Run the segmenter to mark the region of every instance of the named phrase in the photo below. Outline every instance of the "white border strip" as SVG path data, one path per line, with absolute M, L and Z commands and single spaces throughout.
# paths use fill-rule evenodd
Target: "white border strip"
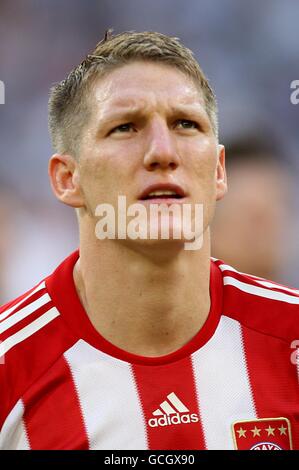
M 20 343 L 48 324 L 54 319 L 60 315 L 59 311 L 54 307 L 53 307 L 34 321 L 16 333 L 0 343 L 0 358 L 6 354 L 11 348 Z
M 229 276 L 224 276 L 223 281 L 224 285 L 231 285 L 235 287 L 244 292 L 261 297 L 284 302 L 291 304 L 295 304 L 299 305 L 299 297 L 292 296 L 281 292 L 266 289 L 261 287 L 257 287 L 240 281 L 234 278 Z
M 263 286 L 270 288 L 278 289 L 283 290 L 286 292 L 293 293 L 296 295 L 299 295 L 299 290 L 294 288 L 289 288 L 285 286 L 278 284 L 276 284 L 272 282 L 259 277 L 238 271 L 232 267 L 228 265 L 224 264 L 219 265 L 219 267 L 222 272 L 227 271 L 235 272 L 241 275 L 243 275 L 247 276 L 255 282 Z
M 11 327 L 38 310 L 38 309 L 51 301 L 51 299 L 47 293 L 42 296 L 22 309 L 18 311 L 5 320 L 3 320 L 0 324 L 0 333 L 2 333 Z
M 4 320 L 6 317 L 10 315 L 13 311 L 19 307 L 19 305 L 20 305 L 34 294 L 40 290 L 46 287 L 45 285 L 45 281 L 44 281 L 36 287 L 33 291 L 20 301 L 18 303 L 6 310 L 1 314 L 0 315 L 0 321 Z

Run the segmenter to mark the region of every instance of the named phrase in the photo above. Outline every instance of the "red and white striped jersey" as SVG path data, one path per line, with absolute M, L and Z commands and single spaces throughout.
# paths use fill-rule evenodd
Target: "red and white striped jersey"
M 286 432 L 284 423 L 289 422 L 294 449 L 299 449 L 299 392 L 296 348 L 299 344 L 299 291 L 238 272 L 220 261 L 212 259 L 210 282 L 211 308 L 207 320 L 196 336 L 179 350 L 165 356 L 148 358 L 125 352 L 105 340 L 93 327 L 78 298 L 73 279 L 73 267 L 79 255 L 76 251 L 58 267 L 55 272 L 27 293 L 0 309 L 0 449 L 170 449 L 233 449 L 235 440 L 233 436 L 234 423 L 254 421 L 255 427 L 235 425 L 240 443 L 252 431 L 263 442 L 273 441 L 273 436 Z M 266 431 L 265 417 L 271 421 Z

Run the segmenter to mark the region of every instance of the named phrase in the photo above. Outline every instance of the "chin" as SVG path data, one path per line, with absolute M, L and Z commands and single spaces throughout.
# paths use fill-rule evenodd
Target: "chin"
M 155 239 L 139 239 L 131 240 L 133 239 L 119 240 L 127 248 L 129 248 L 133 251 L 138 252 L 147 257 L 158 262 L 170 260 L 183 252 L 193 251 L 197 252 L 202 246 L 203 238 L 201 237 L 198 244 L 193 240 L 189 240 L 185 238 L 178 239 L 176 238 L 170 238 L 166 239 L 161 238 Z

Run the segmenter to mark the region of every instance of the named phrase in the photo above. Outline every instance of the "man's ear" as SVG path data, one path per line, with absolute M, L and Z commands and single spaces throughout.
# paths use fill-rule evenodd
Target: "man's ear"
M 72 207 L 79 208 L 85 206 L 80 184 L 79 167 L 77 160 L 72 155 L 64 155 L 54 154 L 49 161 L 48 170 L 51 186 L 54 193 L 58 200 Z
M 216 200 L 221 200 L 225 195 L 227 191 L 227 180 L 225 164 L 225 148 L 224 146 L 219 144 L 218 147 L 218 157 L 216 169 Z

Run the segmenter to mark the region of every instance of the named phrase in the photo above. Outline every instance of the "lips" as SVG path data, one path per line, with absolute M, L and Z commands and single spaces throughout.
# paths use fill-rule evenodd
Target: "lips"
M 144 190 L 139 197 L 140 200 L 167 199 L 173 199 L 177 200 L 186 197 L 186 193 L 182 187 L 178 185 L 170 183 L 158 183 L 156 184 L 150 185 L 146 188 Z M 150 194 L 155 193 L 157 194 Z

